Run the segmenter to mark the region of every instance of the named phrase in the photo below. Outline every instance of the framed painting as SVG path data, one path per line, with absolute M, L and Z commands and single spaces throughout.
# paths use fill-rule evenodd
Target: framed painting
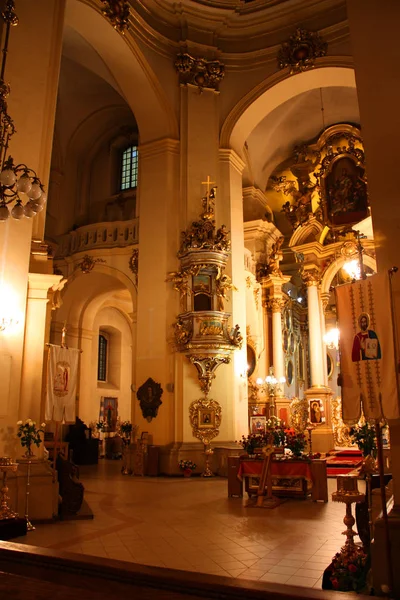
M 198 408 L 198 428 L 201 429 L 215 428 L 215 410 L 210 408 Z
M 266 416 L 263 416 L 257 415 L 255 416 L 251 416 L 250 419 L 250 433 L 255 434 L 264 434 L 266 431 Z
M 324 408 L 322 399 L 310 399 L 309 402 L 309 418 L 310 422 L 314 425 L 318 425 L 324 423 L 325 423 L 325 419 Z

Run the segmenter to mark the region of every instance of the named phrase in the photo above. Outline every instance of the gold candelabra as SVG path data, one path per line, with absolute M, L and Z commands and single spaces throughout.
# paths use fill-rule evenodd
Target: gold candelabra
M 2 487 L 0 491 L 0 520 L 6 519 L 10 519 L 18 517 L 18 514 L 12 511 L 8 504 L 10 498 L 8 494 L 9 490 L 7 480 L 9 472 L 16 472 L 18 467 L 17 463 L 13 463 L 11 457 L 2 457 L 0 460 L 0 470 L 3 474 L 3 480 Z

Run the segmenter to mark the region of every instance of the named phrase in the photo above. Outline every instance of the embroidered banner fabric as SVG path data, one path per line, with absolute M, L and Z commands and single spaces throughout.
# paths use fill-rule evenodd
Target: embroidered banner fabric
M 45 414 L 45 420 L 48 421 L 54 420 L 58 422 L 75 422 L 75 403 L 78 365 L 80 350 L 75 348 L 64 348 L 60 346 L 50 345 L 48 359 L 47 388 Z
M 356 282 L 335 288 L 337 312 L 340 332 L 340 360 L 342 383 L 342 403 L 343 421 L 350 426 L 356 424 L 361 417 L 361 405 L 365 417 L 369 422 L 380 418 L 395 419 L 399 418 L 399 404 L 390 299 L 389 279 L 387 274 L 378 274 Z

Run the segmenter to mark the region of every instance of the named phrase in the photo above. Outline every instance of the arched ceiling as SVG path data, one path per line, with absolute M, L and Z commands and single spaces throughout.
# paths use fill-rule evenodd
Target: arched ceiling
M 274 169 L 292 155 L 294 146 L 311 140 L 318 135 L 324 127 L 340 122 L 359 123 L 359 113 L 356 89 L 348 87 L 326 87 L 322 89 L 314 89 L 300 94 L 286 101 L 264 117 L 252 131 L 246 141 L 248 167 L 244 175 L 245 185 L 255 185 L 265 191 L 270 176 Z M 324 120 L 322 116 L 321 106 L 323 106 Z

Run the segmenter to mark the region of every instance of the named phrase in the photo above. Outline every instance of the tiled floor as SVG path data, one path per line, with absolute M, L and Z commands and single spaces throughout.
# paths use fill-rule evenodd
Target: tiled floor
M 102 460 L 98 466 L 81 467 L 81 480 L 85 486 L 85 498 L 95 515 L 92 521 L 65 521 L 50 525 L 40 525 L 24 539 L 20 537 L 14 541 L 45 547 L 145 564 L 232 577 L 320 588 L 322 574 L 334 553 L 344 544 L 343 529 L 344 505 L 330 501 L 326 504 L 303 500 L 290 499 L 275 509 L 246 508 L 247 498 L 227 498 L 227 480 L 222 478 L 142 478 L 120 475 L 121 462 Z M 336 480 L 329 480 L 330 492 L 335 491 Z

